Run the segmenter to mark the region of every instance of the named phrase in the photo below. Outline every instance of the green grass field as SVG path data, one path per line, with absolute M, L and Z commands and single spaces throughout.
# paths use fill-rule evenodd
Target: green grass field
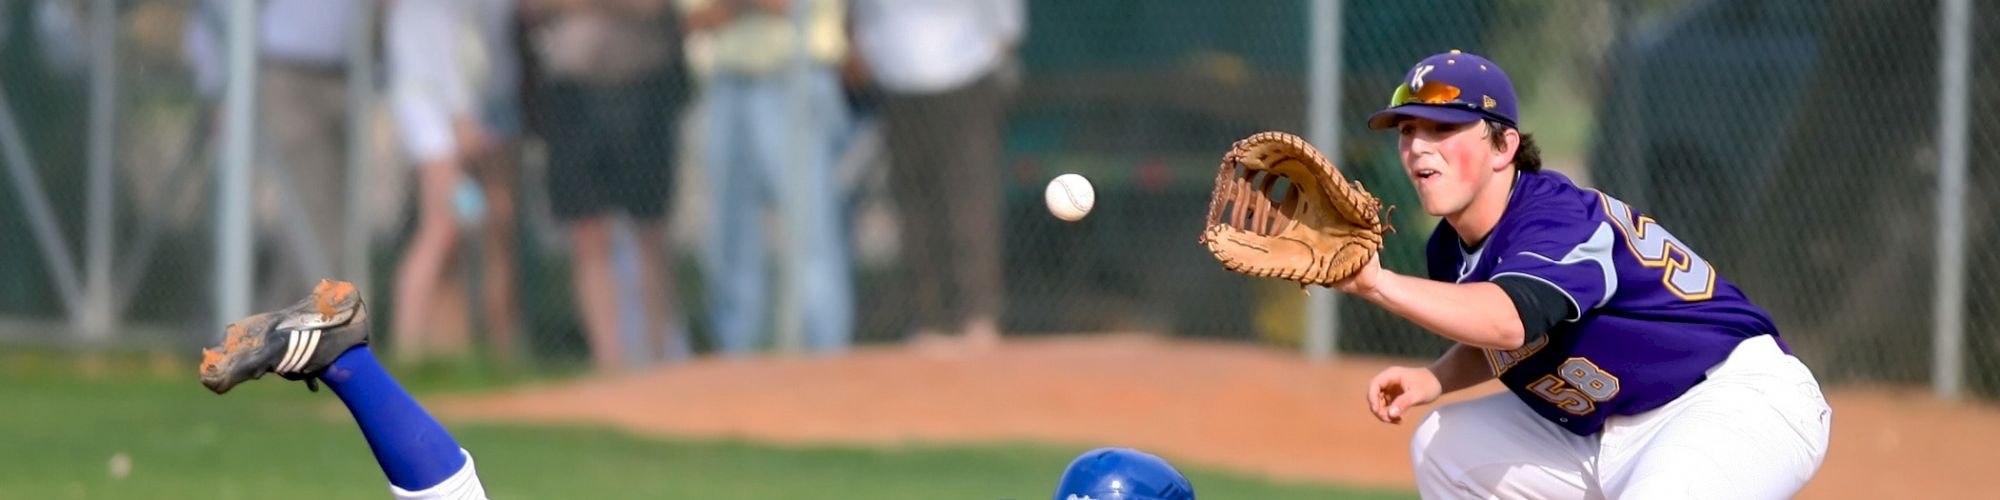
M 174 378 L 154 369 L 131 375 L 116 369 L 85 376 L 72 369 L 20 369 L 21 357 L 10 357 L 0 375 L 0 469 L 0 498 L 222 498 L 388 498 L 387 487 L 364 442 L 331 393 L 309 394 L 302 385 L 268 377 L 218 398 L 198 385 L 191 374 Z M 500 498 L 890 499 L 1047 499 L 1057 475 L 1078 449 L 1022 444 L 969 447 L 910 446 L 893 449 L 769 446 L 737 441 L 659 440 L 602 429 L 501 425 L 453 425 L 454 435 L 474 454 L 488 493 Z M 1353 491 L 1318 485 L 1283 484 L 1232 474 L 1185 468 L 1202 499 L 1413 498 L 1409 493 Z M 129 475 L 113 479 L 110 464 L 120 454 L 130 459 Z

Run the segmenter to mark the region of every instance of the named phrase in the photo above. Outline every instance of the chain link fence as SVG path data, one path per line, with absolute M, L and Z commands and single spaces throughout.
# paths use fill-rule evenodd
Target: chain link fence
M 1438 0 L 1341 2 L 1337 85 L 1311 87 L 1309 2 L 1162 2 L 1158 1 L 1028 2 L 1015 77 L 1005 86 L 994 173 L 963 181 L 998 192 L 999 327 L 1010 335 L 1138 330 L 1294 347 L 1301 343 L 1305 300 L 1296 287 L 1227 274 L 1196 243 L 1217 158 L 1232 140 L 1263 130 L 1306 132 L 1308 100 L 1321 91 L 1338 102 L 1339 143 L 1320 146 L 1397 210 L 1384 264 L 1405 272 L 1420 271 L 1422 243 L 1436 221 L 1422 213 L 1397 164 L 1394 137 L 1360 127 L 1413 60 L 1454 47 L 1505 63 L 1522 98 L 1523 127 L 1543 146 L 1549 167 L 1655 214 L 1775 316 L 1791 346 L 1828 380 L 1925 384 L 1931 375 L 1938 231 L 1938 195 L 1939 6 L 1884 0 L 1800 2 Z M 183 347 L 208 342 L 216 324 L 218 123 L 187 56 L 187 25 L 205 15 L 194 0 L 33 0 L 0 5 L 0 146 L 6 166 L 0 182 L 0 323 L 10 341 Z M 304 245 L 367 249 L 355 272 L 387 319 L 399 315 L 390 292 L 417 225 L 419 181 L 392 117 L 393 48 L 384 37 L 368 53 L 378 64 L 367 102 L 348 103 L 341 119 L 362 119 L 363 141 L 336 138 L 364 177 L 359 245 L 344 231 L 310 231 L 325 239 L 303 245 L 296 237 L 311 215 L 287 208 L 293 191 L 344 188 L 270 181 L 284 154 L 258 155 L 255 307 L 274 307 L 295 298 L 308 268 L 291 257 Z M 900 343 L 925 327 L 908 276 L 912 250 L 955 255 L 963 250 L 905 245 L 914 216 L 953 210 L 945 200 L 899 196 L 888 100 L 849 79 L 850 122 L 841 122 L 835 164 L 852 270 L 854 344 Z M 529 122 L 515 161 L 520 184 L 505 198 L 515 209 L 513 306 L 526 358 L 542 366 L 581 365 L 591 356 L 570 224 L 557 216 L 548 189 L 563 150 L 547 146 L 546 95 L 524 83 Z M 710 179 L 713 46 L 690 41 L 687 99 L 662 168 L 673 178 L 665 238 L 674 292 L 666 331 L 686 332 L 693 353 L 716 351 L 712 313 L 717 282 L 706 259 L 717 224 Z M 1988 395 L 2000 390 L 2000 276 L 2000 253 L 1985 249 L 2000 236 L 1993 169 L 1971 168 L 1966 221 L 1965 366 L 1970 389 Z M 1430 357 L 1445 343 L 1367 304 L 1342 301 L 1339 352 Z M 1970 117 L 1970 166 L 2000 162 L 2000 100 L 1984 90 L 2000 69 L 2000 34 L 1974 29 L 1971 62 Z M 1070 224 L 1048 216 L 1040 201 L 1046 181 L 1069 171 L 1092 179 L 1100 202 L 1089 218 Z M 476 236 L 454 252 L 452 299 L 478 305 L 490 277 Z M 619 229 L 615 277 L 630 277 L 644 232 Z M 805 241 L 773 229 L 771 289 L 787 288 L 785 246 Z M 462 316 L 473 330 L 493 328 L 491 314 L 471 305 Z M 777 331 L 787 299 L 759 298 Z M 611 155 L 661 155 L 649 145 L 612 146 Z M 1973 26 L 1988 26 L 2000 9 L 1976 5 Z M 627 304 L 621 320 L 644 318 Z M 766 334 L 757 349 L 783 343 Z M 392 350 L 402 332 L 384 331 Z
M 0 5 L 0 97 L 5 113 L 0 124 L 0 158 L 5 158 L 4 201 L 0 205 L 0 260 L 8 263 L 0 274 L 0 306 L 10 338 L 53 341 L 72 336 L 126 343 L 142 333 L 77 328 L 89 309 L 120 318 L 120 324 L 154 333 L 182 326 L 205 310 L 209 296 L 201 282 L 212 255 L 205 236 L 211 215 L 205 212 L 211 166 L 200 158 L 209 123 L 179 51 L 186 2 L 119 2 L 105 14 L 89 2 L 31 1 Z M 89 287 L 91 280 L 113 283 L 113 287 Z
M 1995 381 L 1991 290 L 1978 278 L 1988 258 L 1983 196 L 1994 188 L 1981 162 L 1995 153 L 1992 143 L 1978 139 L 1994 130 L 1991 118 L 1972 112 L 1968 228 L 1938 228 L 1940 48 L 1938 5 L 1853 1 L 1811 7 L 1773 2 L 1715 3 L 1678 12 L 1673 21 L 1621 45 L 1611 60 L 1637 62 L 1608 79 L 1598 139 L 1592 164 L 1606 167 L 1594 177 L 1608 190 L 1627 194 L 1657 213 L 1772 313 L 1797 352 L 1830 381 L 1927 382 L 1932 376 L 1934 311 L 1941 300 L 1936 287 L 1938 231 L 1965 231 L 1971 256 L 1963 270 L 1968 279 L 1965 357 L 1973 387 L 1990 394 Z M 1995 39 L 1982 33 L 1973 39 L 1972 74 L 1991 75 Z M 1975 7 L 1974 27 L 1996 15 L 1992 9 Z M 1970 102 L 1948 104 L 1978 109 L 1991 98 L 1975 95 Z

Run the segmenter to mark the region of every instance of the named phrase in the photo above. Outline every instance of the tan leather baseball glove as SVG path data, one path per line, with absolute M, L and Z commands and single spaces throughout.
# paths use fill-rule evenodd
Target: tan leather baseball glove
M 1346 280 L 1362 269 L 1381 250 L 1384 234 L 1394 229 L 1382 221 L 1383 203 L 1365 190 L 1359 182 L 1345 179 L 1336 166 L 1305 140 L 1285 132 L 1262 132 L 1236 142 L 1222 158 L 1207 218 L 1207 226 L 1199 239 L 1227 269 L 1248 275 L 1294 281 L 1304 285 L 1330 285 Z

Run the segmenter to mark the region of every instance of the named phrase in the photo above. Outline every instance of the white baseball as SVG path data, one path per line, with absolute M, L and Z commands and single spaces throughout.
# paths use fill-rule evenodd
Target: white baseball
M 1045 203 L 1052 214 L 1059 219 L 1072 222 L 1082 220 L 1093 208 L 1095 201 L 1094 191 L 1089 181 L 1080 175 L 1072 173 L 1060 175 L 1050 181 L 1045 190 Z

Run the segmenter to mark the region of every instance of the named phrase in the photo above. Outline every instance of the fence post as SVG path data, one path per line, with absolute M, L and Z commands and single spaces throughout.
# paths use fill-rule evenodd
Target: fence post
M 118 8 L 114 0 L 96 0 L 90 4 L 89 24 L 88 155 L 87 160 L 85 256 L 85 281 L 82 306 L 72 310 L 72 327 L 81 339 L 104 340 L 115 330 L 111 299 L 112 252 L 114 215 L 113 180 L 115 174 L 117 118 L 116 114 L 117 78 Z
M 1940 3 L 1939 29 L 1940 45 L 1939 73 L 1940 77 L 1938 147 L 1939 151 L 1937 249 L 1935 291 L 1932 383 L 1936 397 L 1948 400 L 1958 399 L 1962 392 L 1966 255 L 1966 204 L 1968 117 L 1968 78 L 1970 62 L 1970 32 L 1971 6 L 1967 0 L 1945 0 Z
M 219 166 L 216 205 L 215 293 L 216 297 L 212 334 L 219 337 L 223 331 L 220 326 L 233 319 L 247 315 L 250 305 L 252 270 L 251 261 L 252 247 L 250 210 L 256 97 L 256 59 L 258 2 L 239 1 L 229 3 L 226 43 L 226 80 L 222 161 Z
M 369 296 L 371 276 L 369 252 L 371 248 L 367 220 L 371 205 L 365 193 L 371 192 L 369 174 L 373 103 L 375 99 L 374 35 L 375 1 L 354 2 L 347 58 L 347 142 L 346 146 L 345 227 L 339 244 L 344 245 L 342 262 L 331 262 L 335 275 L 355 284 L 365 296 Z
M 1342 0 L 1310 0 L 1308 17 L 1310 37 L 1309 58 L 1307 139 L 1332 159 L 1339 162 L 1341 128 L 1339 122 L 1342 95 L 1341 66 Z M 1328 360 L 1334 357 L 1338 338 L 1340 293 L 1328 288 L 1314 286 L 1308 295 L 1302 344 L 1307 358 L 1313 360 Z

